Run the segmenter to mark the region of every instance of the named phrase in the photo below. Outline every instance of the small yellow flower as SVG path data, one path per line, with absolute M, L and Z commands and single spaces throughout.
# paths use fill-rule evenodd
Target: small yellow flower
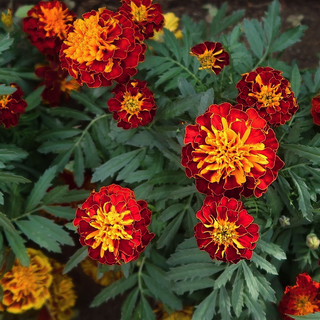
M 6 15 L 3 11 L 1 17 L 1 20 L 7 28 L 11 27 L 13 23 L 12 12 L 11 8 L 10 10 L 9 8 L 7 13 Z
M 181 30 L 177 30 L 178 28 L 179 23 L 179 19 L 174 13 L 170 12 L 165 14 L 164 15 L 164 28 L 165 28 L 174 33 L 175 37 L 178 39 L 182 39 L 183 36 Z M 154 32 L 154 37 L 153 35 L 152 40 L 163 42 L 163 36 L 164 34 L 163 29 L 156 32 Z

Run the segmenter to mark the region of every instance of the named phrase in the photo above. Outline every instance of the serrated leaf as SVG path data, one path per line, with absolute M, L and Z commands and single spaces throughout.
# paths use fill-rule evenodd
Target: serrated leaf
M 86 166 L 90 168 L 95 168 L 101 165 L 101 163 L 95 144 L 91 137 L 91 135 L 87 132 L 86 131 L 84 138 L 84 147 L 83 149 L 86 161 Z
M 74 171 L 75 181 L 78 187 L 81 187 L 84 181 L 84 161 L 83 156 L 80 145 L 78 144 L 75 149 L 74 162 Z
M 265 252 L 279 260 L 284 260 L 286 259 L 286 255 L 284 251 L 281 248 L 281 247 L 275 244 L 271 243 L 269 243 L 261 239 L 259 239 L 259 240 L 257 243 L 257 249 L 258 247 L 261 251 Z
M 93 182 L 102 181 L 111 176 L 117 171 L 121 169 L 125 166 L 137 156 L 141 151 L 141 149 L 131 151 L 120 155 L 113 158 L 108 161 L 99 167 L 97 169 L 93 175 L 91 181 Z
M 155 320 L 155 315 L 150 306 L 148 302 L 142 294 L 141 297 L 141 319 Z
M 197 306 L 195 311 L 192 317 L 192 320 L 212 320 L 215 313 L 216 301 L 218 291 L 216 290 L 215 290 L 208 296 Z
M 39 152 L 42 153 L 46 153 L 55 152 L 57 153 L 64 152 L 64 151 L 72 153 L 74 145 L 74 141 L 70 140 L 61 140 L 59 141 L 48 141 L 42 144 L 38 149 Z
M 69 189 L 68 185 L 64 185 L 62 186 L 58 186 L 52 189 L 48 192 L 45 195 L 42 200 L 42 203 L 45 205 L 56 203 L 58 203 L 61 201 L 61 197 L 65 196 L 67 193 Z
M 88 251 L 86 246 L 84 247 L 82 247 L 75 252 L 70 258 L 66 264 L 63 271 L 63 274 L 66 274 L 76 266 L 88 256 Z
M 313 162 L 315 164 L 319 164 L 320 162 L 320 148 L 316 147 L 312 147 L 303 145 L 287 144 L 283 145 L 282 145 L 285 149 L 289 150 L 298 155 Z
M 238 317 L 240 316 L 244 302 L 243 299 L 244 301 L 243 295 L 244 285 L 242 277 L 240 276 L 235 282 L 233 285 L 231 299 L 233 308 L 236 315 Z M 239 276 L 239 271 L 238 274 Z
M 30 262 L 30 259 L 26 252 L 27 250 L 24 244 L 24 242 L 22 238 L 17 232 L 13 233 L 8 231 L 5 228 L 4 232 L 10 246 L 18 259 L 23 266 L 28 267 Z
M 30 180 L 22 176 L 17 175 L 7 172 L 0 172 L 0 182 L 13 183 L 27 183 L 31 182 Z
M 163 222 L 165 222 L 171 219 L 176 216 L 179 212 L 181 212 L 186 208 L 185 204 L 178 203 L 170 206 L 162 212 L 160 216 L 160 220 Z
M 55 166 L 46 170 L 42 176 L 40 177 L 38 181 L 34 186 L 27 200 L 26 208 L 25 211 L 28 212 L 34 209 L 40 202 L 46 193 L 47 189 L 51 186 L 51 182 L 55 176 L 57 168 Z
M 294 91 L 295 97 L 296 97 L 300 96 L 299 95 L 302 78 L 299 70 L 298 66 L 295 64 L 292 70 L 291 78 L 290 80 L 293 93 Z
M 17 88 L 15 87 L 8 86 L 4 84 L 0 84 L 0 95 L 9 95 L 11 94 L 17 90 Z
M 82 111 L 74 110 L 69 108 L 61 107 L 54 107 L 56 108 L 51 108 L 46 111 L 51 115 L 57 116 L 74 119 L 78 120 L 91 121 L 92 119 Z
M 226 285 L 226 284 L 231 278 L 235 271 L 238 269 L 239 265 L 240 264 L 234 264 L 226 266 L 224 272 L 216 279 L 215 284 L 215 288 L 219 288 Z
M 173 284 L 172 289 L 174 291 L 178 294 L 181 295 L 185 293 L 185 292 L 189 292 L 191 293 L 194 291 L 207 288 L 213 288 L 215 283 L 216 282 L 212 279 L 208 278 L 203 278 L 199 279 L 194 279 L 187 282 L 177 282 Z
M 259 34 L 259 31 L 257 30 L 252 22 L 246 19 L 244 19 L 243 24 L 244 31 L 251 48 L 255 55 L 259 58 L 261 58 L 263 53 L 263 42 Z
M 64 139 L 73 137 L 82 133 L 82 130 L 75 129 L 73 128 L 68 128 L 64 129 L 58 128 L 60 129 L 55 129 L 46 131 L 37 137 L 37 141 L 57 140 L 59 139 L 63 140 Z
M 268 43 L 272 43 L 274 39 L 278 33 L 280 29 L 281 22 L 280 15 L 280 5 L 278 1 L 273 1 L 269 6 L 268 8 L 268 12 L 265 20 L 264 21 L 264 25 L 266 32 Z
M 1 226 L 6 230 L 9 232 L 13 233 L 14 235 L 17 232 L 15 228 L 11 222 L 7 217 L 6 215 L 0 212 L 0 226 Z
M 68 207 L 56 206 L 44 206 L 42 209 L 53 215 L 57 217 L 62 218 L 69 220 L 71 220 L 75 218 L 75 213 L 76 209 Z
M 120 294 L 131 288 L 136 284 L 138 280 L 138 274 L 134 274 L 127 278 L 122 278 L 113 283 L 106 288 L 101 291 L 94 299 L 90 306 L 91 307 L 96 307 Z
M 14 38 L 10 38 L 9 34 L 8 34 L 4 36 L 3 36 L 1 40 L 0 41 L 0 54 L 2 54 L 2 52 L 10 48 L 11 44 L 14 42 Z
M 69 203 L 75 201 L 79 201 L 84 200 L 90 195 L 90 191 L 82 189 L 78 190 L 74 189 L 75 190 L 69 190 L 69 191 L 66 196 L 64 196 L 61 200 L 62 203 Z
M 320 312 L 316 312 L 314 313 L 301 316 L 296 316 L 289 314 L 287 315 L 294 319 L 297 320 L 319 320 L 320 318 Z
M 168 259 L 168 263 L 171 265 L 176 265 L 194 263 L 212 262 L 212 260 L 208 254 L 208 253 L 199 250 L 198 246 L 197 248 L 193 249 L 188 249 L 176 252 Z
M 254 319 L 265 320 L 266 320 L 266 316 L 262 306 L 258 301 L 258 299 L 253 299 L 244 294 L 244 297 L 245 303 L 249 309 L 252 314 Z
M 122 310 L 121 320 L 131 320 L 131 316 L 135 305 L 138 297 L 139 292 L 139 288 L 137 288 L 130 292 L 130 293 L 123 303 L 122 306 L 121 310 Z
M 248 266 L 247 266 L 246 262 L 242 261 L 240 262 L 243 270 L 244 277 L 246 282 L 246 286 L 247 286 L 252 297 L 252 298 L 256 300 L 258 298 L 259 292 L 259 288 L 256 280 L 255 277 Z
M 266 279 L 264 276 L 260 275 L 256 277 L 256 278 L 258 285 L 260 293 L 260 294 L 265 301 L 270 301 L 274 303 L 276 302 L 276 299 L 275 292 L 272 288 L 270 284 Z
M 164 34 L 164 42 L 169 49 L 174 55 L 176 59 L 180 62 L 182 57 L 181 56 L 181 52 L 182 50 L 179 44 L 178 40 L 175 36 L 173 32 L 172 32 L 166 28 L 163 28 Z
M 265 259 L 258 255 L 254 252 L 253 253 L 253 257 L 252 255 L 251 261 L 261 268 L 265 270 L 267 273 L 277 275 L 278 273 L 275 267 L 269 262 Z
M 201 98 L 200 103 L 198 106 L 198 114 L 196 115 L 200 115 L 204 113 L 210 105 L 214 103 L 214 92 L 213 88 L 210 88 L 210 89 L 203 93 L 203 95 Z
M 318 66 L 318 67 L 315 74 L 314 79 L 314 85 L 313 92 L 318 92 L 318 91 L 320 88 L 320 66 Z
M 230 308 L 230 299 L 227 291 L 225 287 L 221 287 L 219 291 L 219 313 L 221 314 L 222 320 L 229 320 L 231 315 Z
M 87 108 L 88 108 L 89 111 L 96 115 L 101 115 L 105 112 L 97 105 L 83 92 L 78 92 L 73 90 L 70 94 L 71 97 L 76 100 Z
M 36 89 L 25 98 L 27 99 L 25 99 L 28 105 L 26 109 L 26 112 L 30 111 L 35 108 L 41 103 L 42 99 L 41 95 L 45 87 L 44 84 Z

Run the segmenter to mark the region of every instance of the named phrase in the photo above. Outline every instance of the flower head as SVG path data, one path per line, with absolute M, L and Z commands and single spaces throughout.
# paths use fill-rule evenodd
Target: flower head
M 169 13 L 164 14 L 164 28 L 174 33 L 175 37 L 178 39 L 182 39 L 183 36 L 181 30 L 178 29 L 179 22 L 179 18 L 172 12 L 167 12 Z M 159 29 L 161 30 L 154 32 L 154 37 L 153 35 L 152 40 L 163 42 L 163 37 L 164 33 L 163 29 Z
M 81 86 L 84 82 L 90 87 L 112 86 L 113 81 L 124 83 L 129 81 L 130 77 L 137 73 L 136 67 L 140 62 L 144 60 L 144 54 L 146 46 L 135 39 L 134 23 L 127 17 L 119 13 L 115 13 L 106 9 L 99 9 L 99 11 L 92 11 L 83 15 L 83 19 L 77 19 L 74 23 L 68 30 L 68 36 L 61 47 L 60 57 L 62 68 L 68 69 L 70 75 L 76 79 Z
M 41 66 L 37 66 L 35 70 L 36 76 L 40 78 L 44 78 L 44 81 L 38 86 L 45 85 L 45 88 L 41 95 L 44 103 L 50 104 L 51 107 L 59 106 L 62 98 L 68 99 L 71 91 L 79 91 L 80 87 L 75 79 L 67 79 L 69 73 L 65 70 L 63 70 L 59 64 L 51 63 L 49 65 Z
M 239 198 L 241 194 L 246 197 L 253 195 L 259 197 L 266 192 L 269 185 L 276 179 L 278 170 L 282 168 L 284 164 L 276 154 L 279 145 L 274 132 L 258 114 L 256 110 L 250 108 L 245 112 L 227 103 L 219 105 L 211 105 L 204 114 L 196 118 L 196 125 L 187 125 L 184 141 L 187 145 L 182 148 L 182 164 L 186 169 L 186 176 L 195 178 L 197 191 L 207 194 L 224 195 L 230 197 Z
M 311 277 L 306 273 L 297 275 L 296 284 L 295 286 L 287 286 L 285 290 L 284 295 L 281 300 L 279 304 L 279 310 L 283 320 L 290 320 L 294 318 L 290 317 L 285 314 L 296 315 L 305 315 L 316 312 L 320 312 L 320 286 L 318 282 L 312 281 Z
M 206 41 L 203 43 L 201 43 L 194 46 L 191 49 L 190 55 L 197 57 L 200 62 L 201 66 L 198 70 L 207 69 L 211 69 L 211 71 L 217 75 L 221 72 L 224 66 L 229 65 L 229 55 L 224 49 L 221 43 L 217 42 L 210 42 Z
M 114 184 L 107 187 L 102 187 L 99 192 L 93 191 L 86 201 L 76 210 L 76 217 L 73 222 L 74 226 L 78 227 L 77 231 L 80 235 L 80 243 L 84 246 L 88 246 L 88 254 L 92 259 L 97 260 L 101 263 L 111 265 L 125 263 L 136 260 L 149 243 L 155 234 L 149 232 L 147 228 L 151 221 L 151 211 L 149 210 L 145 201 L 141 200 L 136 201 L 133 191 Z
M 238 82 L 236 86 L 239 92 L 237 99 L 237 102 L 243 106 L 245 111 L 248 108 L 252 108 L 256 109 L 260 116 L 267 121 L 268 125 L 277 126 L 282 125 L 292 117 L 298 109 L 297 101 L 290 87 L 290 82 L 281 76 L 282 72 L 269 67 L 258 67 L 256 70 L 242 75 L 242 79 Z
M 12 10 L 10 9 L 9 8 L 7 13 L 6 15 L 3 11 L 1 15 L 1 20 L 6 27 L 9 28 L 12 26 L 13 22 L 12 14 Z
M 313 97 L 311 101 L 312 108 L 311 109 L 311 113 L 313 120 L 314 123 L 319 126 L 320 124 L 320 91 L 317 96 Z
M 43 54 L 53 56 L 59 53 L 62 42 L 67 37 L 67 26 L 73 23 L 76 17 L 74 13 L 70 11 L 64 3 L 56 0 L 49 2 L 41 1 L 27 12 L 28 16 L 23 19 L 23 31 L 27 33 L 29 41 Z
M 98 277 L 98 262 L 97 260 L 93 260 L 89 257 L 88 257 L 82 261 L 81 264 L 82 269 L 86 275 L 87 275 L 93 279 L 96 283 L 101 285 L 104 286 L 108 286 L 119 279 L 123 277 L 123 272 L 119 269 L 118 271 L 112 270 L 110 270 L 106 272 L 99 278 Z
M 197 212 L 196 216 L 201 222 L 196 225 L 194 229 L 197 242 L 199 248 L 209 253 L 211 258 L 227 262 L 236 263 L 243 259 L 251 259 L 253 250 L 259 238 L 259 226 L 253 223 L 253 217 L 247 213 L 243 206 L 242 202 L 232 198 L 212 196 L 207 196 L 201 209 Z
M 0 95 L 0 123 L 4 125 L 6 129 L 12 126 L 17 126 L 19 121 L 20 115 L 24 113 L 27 106 L 27 102 L 21 98 L 24 94 L 20 87 L 16 83 L 11 83 L 10 86 L 18 89 L 11 94 L 4 95 Z
M 192 306 L 184 306 L 182 310 L 175 311 L 170 314 L 166 311 L 163 304 L 158 302 L 157 306 L 158 307 L 152 311 L 155 313 L 156 317 L 157 320 L 191 320 L 193 315 L 194 307 Z
M 123 5 L 119 8 L 119 12 L 128 16 L 132 20 L 139 31 L 138 35 L 137 35 L 140 41 L 151 38 L 154 34 L 154 31 L 158 31 L 162 29 L 164 22 L 164 18 L 163 13 L 159 4 L 152 4 L 153 0 L 122 0 Z
M 307 247 L 308 247 L 313 250 L 317 250 L 320 244 L 320 240 L 319 239 L 315 233 L 311 233 L 307 235 L 306 239 L 306 243 Z
M 108 104 L 110 112 L 113 112 L 113 118 L 118 121 L 117 126 L 125 129 L 136 128 L 139 126 L 143 126 L 153 121 L 156 112 L 156 108 L 154 98 L 154 94 L 147 88 L 147 84 L 145 81 L 133 80 L 125 84 L 119 84 L 111 91 L 115 94 L 115 98 L 109 99 Z
M 3 300 L 2 302 L 5 307 L 7 312 L 18 314 L 33 308 L 36 309 L 40 309 L 48 298 L 50 297 L 49 288 L 52 282 L 51 267 L 48 258 L 40 251 L 28 248 L 27 253 L 30 258 L 30 264 L 28 268 L 21 265 L 18 259 L 16 259 L 11 270 L 6 273 L 0 281 L 0 284 L 3 289 Z

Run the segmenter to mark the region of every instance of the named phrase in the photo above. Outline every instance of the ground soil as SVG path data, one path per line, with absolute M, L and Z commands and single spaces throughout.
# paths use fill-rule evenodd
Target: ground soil
M 320 4 L 320 0 L 280 0 L 281 4 L 282 29 L 291 28 L 300 23 L 308 26 L 308 29 L 302 39 L 302 41 L 287 49 L 282 56 L 281 60 L 289 62 L 296 60 L 300 68 L 314 68 L 319 65 L 320 43 L 319 30 L 320 24 L 319 20 Z M 100 292 L 101 288 L 90 279 L 83 274 L 79 267 L 71 272 L 77 286 L 79 299 L 77 305 L 77 319 L 84 320 L 120 320 L 120 310 L 123 299 L 123 296 L 93 309 L 89 308 L 89 304 L 92 300 L 94 296 Z M 180 18 L 184 13 L 198 21 L 206 18 L 208 11 L 202 7 L 207 3 L 220 7 L 224 1 L 220 0 L 158 0 L 162 7 L 164 12 L 172 11 Z M 249 1 L 243 0 L 230 0 L 228 4 L 228 13 L 241 9 L 246 9 L 245 17 L 261 19 L 266 11 L 271 1 L 261 0 L 257 1 L 253 0 Z M 119 0 L 67 0 L 71 5 L 78 16 L 90 10 L 105 6 L 111 10 L 116 10 L 119 6 Z M 5 9 L 8 5 L 15 10 L 22 5 L 37 4 L 38 0 L 0 0 L 0 9 Z M 68 251 L 68 255 L 74 253 Z

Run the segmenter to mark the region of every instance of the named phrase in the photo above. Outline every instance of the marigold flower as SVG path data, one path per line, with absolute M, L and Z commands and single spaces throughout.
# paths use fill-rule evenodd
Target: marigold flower
M 137 73 L 136 68 L 139 62 L 144 61 L 144 54 L 146 46 L 135 39 L 134 23 L 127 17 L 118 12 L 118 14 L 103 8 L 98 11 L 92 11 L 83 15 L 83 19 L 77 19 L 72 26 L 69 27 L 67 39 L 63 43 L 60 53 L 61 64 L 62 68 L 68 69 L 70 75 L 76 79 L 81 86 L 84 82 L 90 87 L 112 86 L 113 81 L 120 83 L 126 83 L 131 77 Z
M 154 236 L 154 234 L 149 232 L 147 228 L 151 221 L 151 212 L 147 206 L 147 202 L 143 200 L 135 200 L 135 195 L 130 189 L 122 187 L 118 185 L 113 184 L 107 187 L 102 187 L 99 192 L 93 191 L 86 201 L 77 209 L 75 218 L 73 223 L 80 235 L 80 243 L 84 246 L 88 246 L 88 254 L 92 259 L 97 260 L 101 263 L 111 265 L 116 264 L 120 265 L 137 259 L 142 251 L 144 251 L 146 247 Z
M 8 28 L 12 26 L 13 22 L 12 14 L 12 10 L 10 9 L 9 8 L 7 14 L 3 12 L 2 12 L 1 16 L 1 20 L 6 27 Z
M 312 97 L 311 104 L 312 104 L 311 113 L 313 120 L 314 123 L 319 126 L 320 124 L 320 93 L 319 91 L 318 95 L 313 98 Z
M 221 72 L 224 66 L 229 65 L 229 60 L 230 58 L 228 53 L 224 49 L 221 43 L 217 42 L 210 42 L 206 41 L 203 43 L 201 43 L 194 46 L 191 49 L 190 55 L 197 57 L 200 62 L 201 66 L 199 70 L 205 69 L 209 69 L 217 75 Z
M 81 264 L 82 269 L 86 275 L 87 275 L 93 279 L 96 283 L 101 285 L 104 286 L 109 286 L 109 285 L 123 277 L 123 273 L 120 269 L 116 271 L 114 270 L 110 270 L 106 272 L 98 279 L 98 262 L 97 260 L 93 260 L 89 257 L 88 257 L 82 261 Z
M 152 4 L 153 0 L 122 0 L 122 5 L 118 11 L 129 16 L 133 21 L 137 27 L 140 33 L 138 37 L 141 41 L 153 37 L 154 31 L 158 31 L 163 28 L 164 20 L 163 12 L 162 12 L 160 4 Z
M 4 125 L 5 128 L 9 128 L 11 126 L 17 126 L 19 121 L 20 115 L 24 113 L 27 106 L 27 102 L 21 98 L 24 94 L 20 87 L 15 83 L 11 83 L 10 86 L 18 89 L 11 94 L 5 95 L 0 95 L 0 123 Z
M 36 309 L 40 309 L 48 298 L 50 297 L 49 288 L 52 282 L 51 267 L 48 258 L 40 251 L 29 248 L 27 252 L 30 258 L 30 264 L 28 268 L 21 265 L 18 259 L 16 259 L 11 270 L 6 273 L 0 281 L 0 284 L 3 289 L 3 300 L 2 302 L 5 307 L 7 312 L 18 314 L 22 313 L 32 308 Z
M 60 65 L 52 64 L 48 65 L 42 66 L 37 66 L 35 70 L 35 75 L 40 78 L 44 78 L 43 82 L 38 86 L 45 85 L 45 88 L 41 95 L 44 103 L 48 104 L 52 107 L 59 106 L 63 97 L 66 101 L 69 97 L 71 91 L 79 91 L 80 87 L 75 79 L 67 79 L 68 75 L 68 71 L 61 68 Z
M 115 97 L 108 100 L 109 111 L 113 113 L 113 118 L 118 121 L 117 126 L 125 129 L 136 128 L 139 126 L 143 126 L 153 121 L 156 112 L 156 108 L 154 98 L 154 93 L 147 88 L 147 84 L 145 81 L 133 80 L 124 85 L 119 83 L 112 91 L 115 95 Z
M 296 286 L 287 286 L 285 290 L 284 295 L 281 300 L 279 304 L 279 310 L 283 320 L 290 320 L 294 318 L 290 317 L 285 314 L 296 315 L 306 315 L 311 313 L 320 312 L 320 284 L 312 280 L 310 276 L 306 273 L 298 275 L 296 279 Z
M 28 34 L 27 38 L 30 40 L 31 44 L 35 46 L 42 54 L 54 56 L 59 53 L 62 42 L 67 37 L 67 26 L 73 23 L 76 17 L 74 13 L 70 11 L 64 3 L 56 0 L 49 2 L 41 1 L 27 12 L 28 17 L 23 19 L 23 31 Z
M 199 249 L 209 252 L 211 258 L 226 262 L 237 263 L 242 259 L 251 259 L 253 251 L 259 238 L 259 226 L 253 223 L 253 217 L 247 213 L 243 206 L 242 202 L 232 198 L 212 196 L 207 196 L 204 201 L 202 208 L 197 212 L 196 216 L 201 222 L 194 227 L 195 235 Z
M 267 121 L 269 125 L 276 126 L 282 125 L 292 117 L 298 109 L 298 104 L 293 92 L 290 88 L 291 86 L 288 80 L 281 76 L 282 72 L 269 67 L 258 67 L 256 70 L 242 75 L 242 79 L 237 83 L 236 88 L 238 88 L 239 93 L 236 101 L 243 106 L 245 110 L 252 107 L 256 109 L 261 117 Z
M 235 107 L 228 103 L 224 103 L 220 105 L 211 105 L 204 114 L 196 118 L 196 125 L 187 125 L 184 141 L 187 145 L 182 148 L 182 164 L 185 168 L 186 174 L 189 178 L 194 177 L 196 181 L 196 187 L 199 192 L 207 194 L 224 195 L 229 197 L 240 198 L 241 195 L 247 197 L 252 195 L 259 197 L 266 192 L 268 187 L 277 177 L 278 170 L 282 168 L 284 164 L 276 154 L 279 145 L 274 132 L 267 124 L 265 120 L 260 117 L 255 109 L 249 109 L 245 112 L 239 109 L 239 106 Z
M 162 303 L 158 303 L 157 308 L 152 311 L 155 313 L 156 317 L 157 320 L 191 320 L 192 318 L 194 307 L 192 306 L 184 306 L 182 310 L 175 311 L 170 314 L 166 311 L 163 304 Z
M 163 27 L 174 33 L 175 37 L 178 39 L 182 39 L 183 37 L 181 30 L 178 30 L 179 20 L 179 19 L 174 13 L 170 12 L 169 12 L 165 14 L 164 15 L 164 25 Z M 161 30 L 154 32 L 154 37 L 153 35 L 152 40 L 153 40 L 161 42 L 165 41 L 163 40 L 164 32 L 162 28 Z

